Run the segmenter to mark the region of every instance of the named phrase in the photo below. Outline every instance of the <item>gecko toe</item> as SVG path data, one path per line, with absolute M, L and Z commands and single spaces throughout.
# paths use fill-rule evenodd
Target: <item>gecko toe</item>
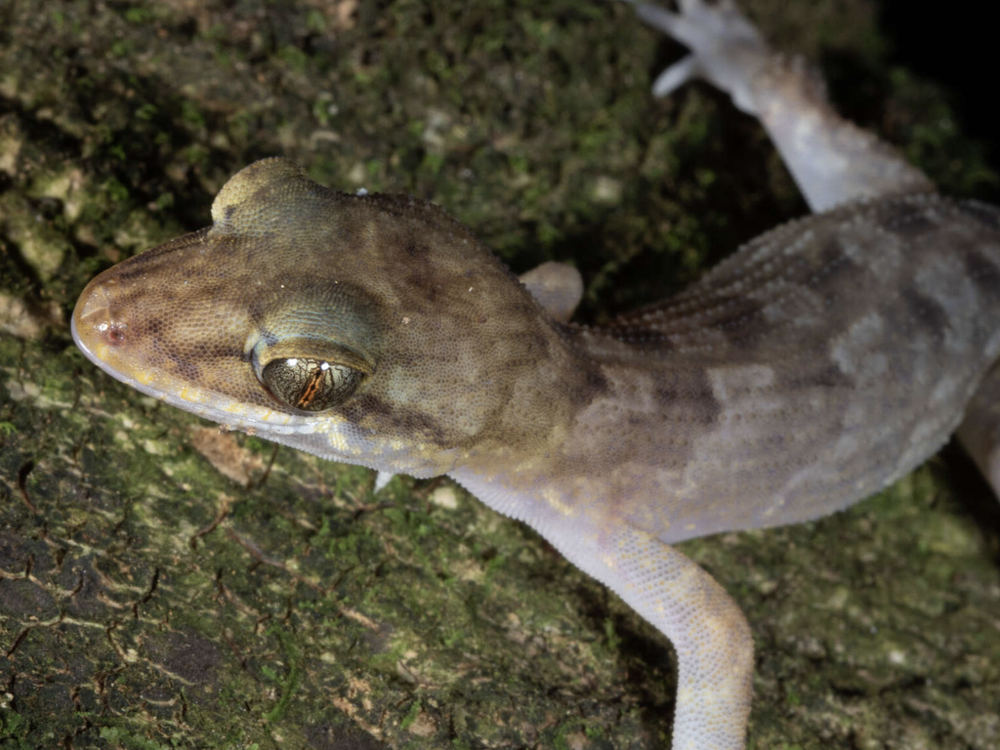
M 729 94 L 740 109 L 755 115 L 757 109 L 752 92 L 753 80 L 766 65 L 772 53 L 755 27 L 740 11 L 732 0 L 723 0 L 711 5 L 701 0 L 679 0 L 680 13 L 673 12 L 655 4 L 636 2 L 632 3 L 638 16 L 647 24 L 671 37 L 691 50 L 691 55 L 662 73 L 654 83 L 653 92 L 656 97 L 663 97 L 693 78 L 704 79 Z
M 660 73 L 652 85 L 652 92 L 655 97 L 660 98 L 666 97 L 688 82 L 701 76 L 697 58 L 693 55 L 688 55 L 681 60 Z

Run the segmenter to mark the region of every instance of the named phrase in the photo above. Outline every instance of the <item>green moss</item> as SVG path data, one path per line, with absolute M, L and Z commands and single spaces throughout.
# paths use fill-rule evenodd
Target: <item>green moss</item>
M 596 749 L 664 747 L 668 737 L 674 676 L 669 646 L 614 597 L 559 558 L 540 538 L 457 491 L 454 508 L 432 502 L 440 483 L 399 478 L 374 497 L 370 471 L 331 464 L 243 436 L 227 436 L 232 461 L 247 466 L 247 481 L 228 480 L 194 446 L 203 422 L 136 394 L 98 372 L 71 346 L 65 321 L 77 294 L 97 271 L 129 253 L 205 224 L 212 196 L 230 174 L 254 158 L 284 152 L 327 184 L 411 193 L 443 202 L 519 272 L 547 259 L 572 260 L 588 280 L 584 318 L 594 321 L 680 287 L 738 243 L 804 210 L 759 128 L 702 87 L 658 103 L 648 97 L 649 75 L 676 50 L 637 24 L 624 4 L 395 2 L 375 15 L 362 4 L 347 28 L 312 4 L 245 2 L 180 9 L 15 5 L 6 40 L 2 95 L 16 115 L 0 121 L 0 158 L 5 177 L 0 230 L 0 291 L 37 319 L 27 339 L 0 332 L 0 592 L 0 636 L 13 654 L 4 667 L 21 691 L 3 716 L 6 740 L 58 745 L 69 734 L 77 746 L 320 747 L 329 735 L 360 747 L 550 747 L 570 739 Z M 698 540 L 683 547 L 736 595 L 752 623 L 759 651 L 750 747 L 986 746 L 998 696 L 994 543 L 955 496 L 966 467 L 950 460 L 933 464 L 851 512 L 800 527 Z M 888 74 L 895 138 L 948 189 L 971 195 L 994 180 L 978 145 L 963 137 L 941 91 L 903 72 Z M 782 3 L 759 0 L 751 8 L 776 40 L 815 55 L 828 45 L 880 66 L 884 48 L 865 3 Z M 60 627 L 39 627 L 39 614 L 65 613 Z M 594 201 L 599 186 L 616 185 L 614 201 Z M 31 560 L 31 580 L 16 578 Z

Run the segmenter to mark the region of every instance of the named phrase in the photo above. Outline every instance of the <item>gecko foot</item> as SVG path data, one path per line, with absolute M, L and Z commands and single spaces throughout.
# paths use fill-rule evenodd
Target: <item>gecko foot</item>
M 772 52 L 755 27 L 739 10 L 733 0 L 721 0 L 713 5 L 701 0 L 679 0 L 680 12 L 672 12 L 654 4 L 624 0 L 635 7 L 636 12 L 643 21 L 672 37 L 692 50 L 691 54 L 661 73 L 653 84 L 653 95 L 662 98 L 692 79 L 704 79 L 729 94 L 739 108 L 750 114 L 757 114 L 758 108 L 751 89 L 752 82 L 765 66 Z

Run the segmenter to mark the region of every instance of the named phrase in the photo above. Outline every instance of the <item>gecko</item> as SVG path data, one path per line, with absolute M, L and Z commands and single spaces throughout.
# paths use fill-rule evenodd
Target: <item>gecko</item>
M 827 103 L 821 81 L 803 63 L 772 51 L 732 1 L 681 0 L 678 12 L 635 2 L 640 18 L 691 48 L 690 54 L 658 77 L 652 93 L 664 97 L 696 77 L 718 87 L 765 127 L 814 213 L 751 240 L 685 292 L 596 327 L 569 322 L 582 288 L 576 271 L 553 263 L 517 278 L 467 229 L 435 205 L 405 196 L 344 194 L 319 185 L 288 159 L 270 158 L 249 165 L 226 182 L 212 205 L 212 225 L 132 257 L 95 277 L 81 294 L 72 317 L 72 336 L 89 361 L 141 392 L 224 425 L 333 460 L 416 477 L 449 476 L 490 507 L 535 529 L 570 561 L 607 586 L 674 644 L 678 681 L 671 748 L 675 750 L 730 750 L 744 747 L 752 696 L 753 638 L 738 604 L 711 576 L 672 545 L 697 536 L 801 522 L 840 510 L 874 493 L 920 464 L 956 432 L 995 489 L 1000 488 L 1000 370 L 1000 209 L 939 196 L 929 179 L 874 136 L 841 119 Z

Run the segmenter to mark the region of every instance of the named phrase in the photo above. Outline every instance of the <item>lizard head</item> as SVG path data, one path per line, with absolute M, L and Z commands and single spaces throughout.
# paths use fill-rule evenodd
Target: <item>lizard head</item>
M 281 158 L 256 162 L 229 179 L 212 205 L 213 226 L 161 245 L 112 267 L 90 282 L 77 303 L 72 320 L 74 339 L 87 357 L 106 372 L 145 393 L 228 426 L 253 432 L 330 458 L 420 475 L 448 471 L 456 453 L 489 431 L 534 374 L 538 362 L 560 347 L 560 339 L 529 293 L 463 226 L 433 205 L 405 196 L 355 196 L 332 191 L 310 180 L 298 166 Z

